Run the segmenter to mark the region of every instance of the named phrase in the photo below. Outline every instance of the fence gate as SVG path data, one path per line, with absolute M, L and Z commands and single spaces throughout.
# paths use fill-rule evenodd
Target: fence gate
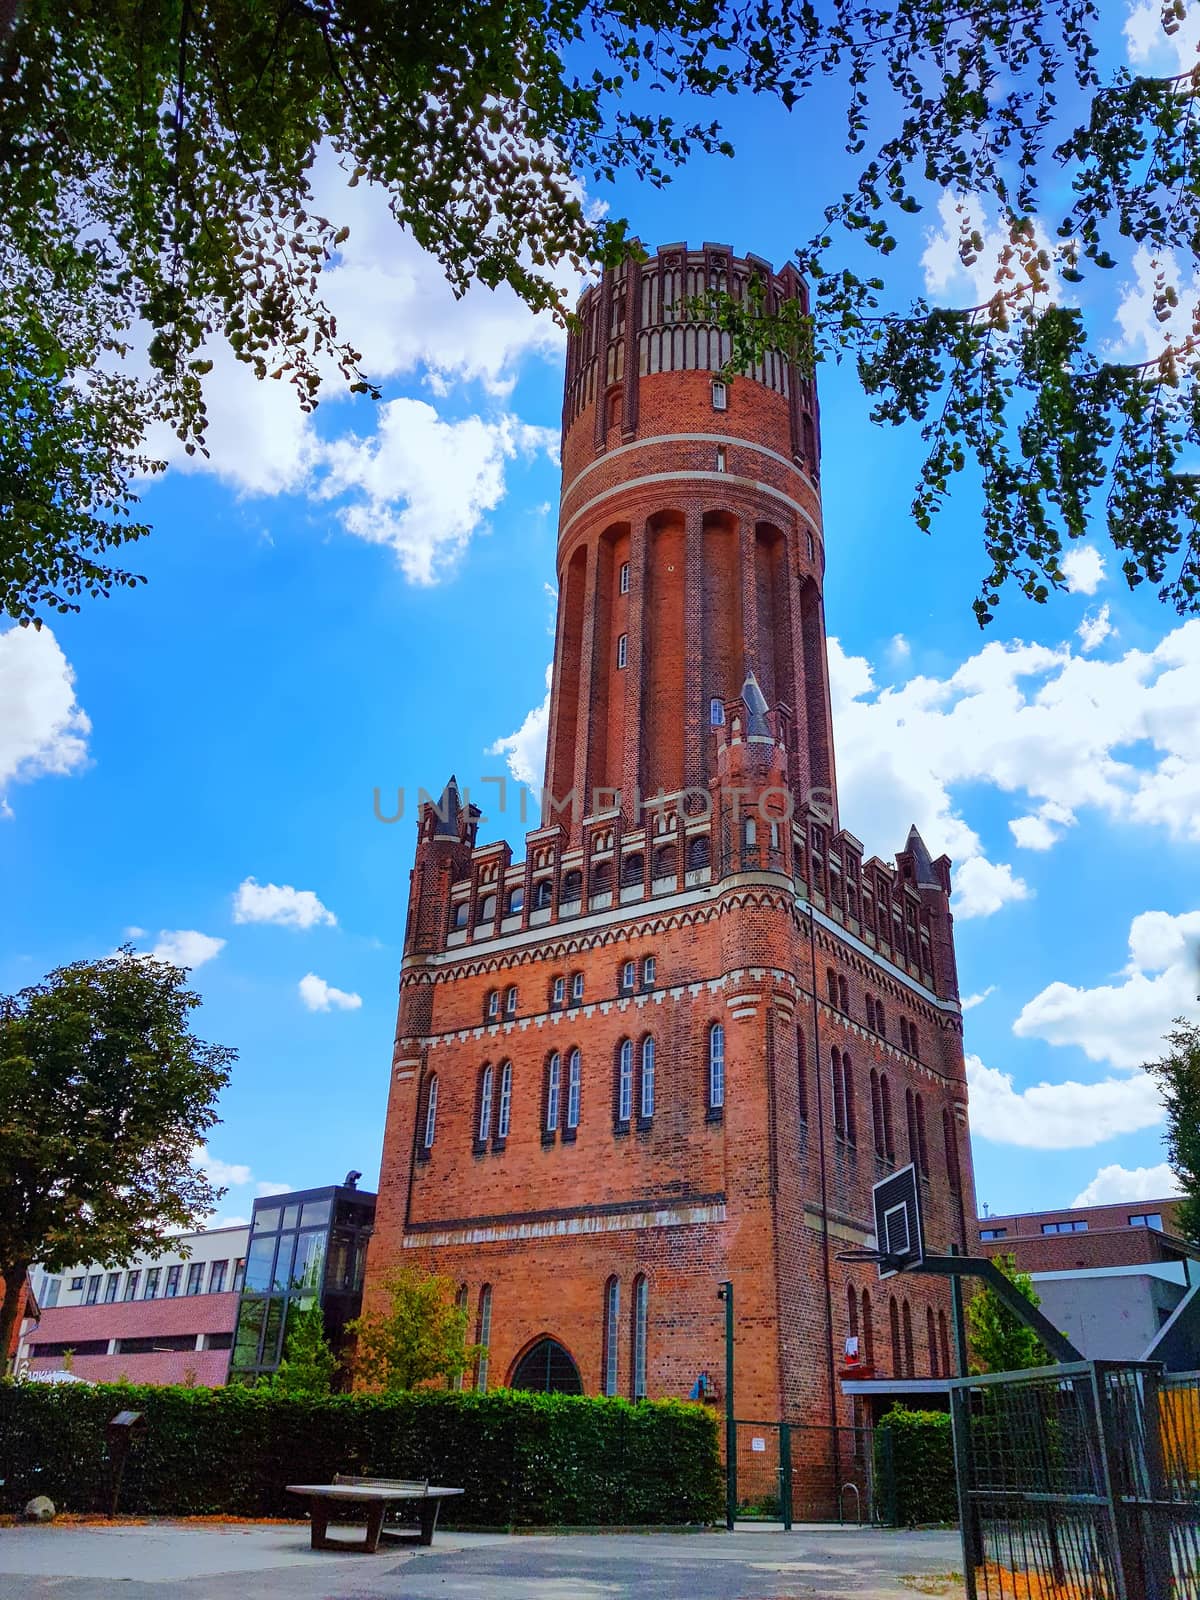
M 789 1530 L 795 1522 L 870 1522 L 875 1514 L 872 1429 L 864 1427 L 829 1427 L 739 1420 L 735 1424 L 737 1446 L 734 1467 L 733 1486 L 737 1520 L 780 1522 Z
M 1160 1365 L 1148 1363 L 1085 1362 L 954 1381 L 950 1387 L 968 1600 L 1193 1600 L 1200 1592 L 1200 1374 L 1164 1376 Z

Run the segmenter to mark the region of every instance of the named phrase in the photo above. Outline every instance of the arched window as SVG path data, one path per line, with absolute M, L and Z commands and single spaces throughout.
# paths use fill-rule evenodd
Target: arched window
M 653 1118 L 655 1102 L 655 1045 L 653 1037 L 648 1035 L 643 1039 L 641 1049 L 641 1064 L 639 1114 L 643 1121 Z
M 858 1320 L 858 1303 L 857 1294 L 854 1284 L 849 1284 L 847 1290 L 848 1333 L 852 1337 L 856 1337 L 859 1331 Z
M 582 896 L 582 872 L 577 869 L 573 869 L 565 874 L 562 885 L 561 902 L 575 902 L 580 900 Z
M 710 865 L 710 843 L 708 835 L 697 835 L 688 840 L 687 847 L 687 871 L 702 870 Z
M 552 905 L 553 893 L 552 879 L 544 878 L 537 881 L 534 887 L 534 900 L 533 904 L 535 910 L 549 909 Z
M 653 873 L 654 878 L 658 879 L 676 876 L 676 847 L 672 844 L 658 846 L 654 854 Z
M 918 1169 L 921 1175 L 928 1178 L 930 1174 L 924 1106 L 922 1096 L 918 1093 L 915 1097 L 915 1107 L 918 1150 Z
M 630 993 L 636 986 L 636 963 L 632 959 L 622 963 L 619 976 L 619 985 L 622 991 Z
M 913 1333 L 911 1313 L 909 1302 L 905 1298 L 902 1308 L 902 1318 L 905 1366 L 904 1372 L 907 1377 L 915 1377 L 915 1363 Z
M 476 914 L 476 925 L 482 924 L 495 920 L 497 900 L 494 893 L 487 894 L 479 901 Z
M 552 979 L 550 998 L 551 1007 L 558 1007 L 564 1003 L 566 992 L 566 981 L 564 976 L 558 975 Z
M 461 900 L 455 904 L 453 912 L 452 927 L 456 931 L 465 929 L 468 925 L 469 917 L 469 900 Z
M 611 862 L 606 859 L 593 864 L 591 872 L 591 888 L 593 893 L 602 893 L 611 890 L 612 880 L 612 869 Z
M 919 1153 L 914 1096 L 911 1088 L 906 1088 L 905 1097 L 906 1121 L 910 1162 L 919 1169 Z
M 507 914 L 514 915 L 521 912 L 524 902 L 524 890 L 522 886 L 517 886 L 508 893 Z
M 869 1291 L 864 1289 L 861 1296 L 860 1310 L 863 1342 L 863 1354 L 866 1364 L 873 1367 L 874 1363 L 873 1322 L 873 1312 L 871 1299 Z
M 492 1117 L 493 1085 L 493 1070 L 490 1064 L 483 1068 L 480 1080 L 477 1127 L 476 1131 L 477 1143 L 481 1145 L 486 1143 L 490 1133 Z
M 643 986 L 647 988 L 654 986 L 656 978 L 656 959 L 653 955 L 643 959 L 642 974 Z
M 931 1307 L 926 1307 L 926 1325 L 929 1367 L 929 1376 L 936 1377 L 942 1375 L 939 1370 L 939 1358 L 936 1329 L 934 1313 Z
M 500 1007 L 500 996 L 498 990 L 490 990 L 487 995 L 485 1009 L 485 1017 L 487 1021 L 494 1021 L 499 1017 Z
M 565 1127 L 573 1132 L 579 1126 L 581 1103 L 581 1051 L 576 1047 L 569 1053 L 568 1065 L 567 1104 L 566 1108 Z
M 848 1014 L 850 1010 L 848 982 L 845 977 L 839 976 L 838 982 L 839 992 L 839 1004 L 840 1008 L 843 1012 Z
M 886 1022 L 884 1008 L 882 1002 L 877 1002 L 876 1007 L 876 1030 L 882 1037 L 886 1037 Z
M 801 1120 L 807 1121 L 808 1111 L 808 1094 L 806 1045 L 803 1027 L 797 1027 L 796 1034 L 797 1064 L 797 1087 L 798 1109 Z
M 467 1283 L 462 1283 L 456 1292 L 455 1301 L 456 1310 L 461 1314 L 464 1343 L 468 1323 L 469 1289 Z M 451 1381 L 451 1388 L 456 1391 L 461 1391 L 463 1387 L 463 1375 L 460 1371 Z
M 884 1151 L 886 1159 L 893 1161 L 895 1157 L 895 1147 L 890 1087 L 886 1074 L 880 1074 L 880 1084 L 884 1137 Z
M 941 1309 L 938 1314 L 938 1326 L 943 1375 L 948 1376 L 952 1375 L 953 1369 L 951 1361 L 948 1331 L 948 1321 L 945 1310 Z
M 623 886 L 640 886 L 643 880 L 644 870 L 644 858 L 639 852 L 623 857 L 621 871 L 621 882 Z
M 504 1009 L 506 1018 L 515 1017 L 517 1010 L 518 992 L 516 986 L 509 986 L 505 992 L 505 1000 Z
M 870 1074 L 870 1083 L 874 1147 L 877 1157 L 883 1158 L 886 1150 L 882 1108 L 882 1102 L 879 1073 L 872 1067 Z
M 903 1015 L 900 1020 L 901 1047 L 906 1053 L 909 1051 L 908 1024 L 907 1020 Z
M 483 1349 L 478 1361 L 476 1372 L 476 1388 L 481 1393 L 487 1390 L 491 1332 L 492 1310 L 492 1287 L 486 1284 L 481 1287 L 479 1302 L 476 1341 Z
M 584 976 L 582 972 L 577 972 L 571 975 L 571 998 L 572 1002 L 576 1003 L 582 1000 L 584 992 Z
M 840 1052 L 834 1046 L 830 1051 L 834 1132 L 844 1136 L 846 1129 L 844 1086 Z
M 920 1059 L 920 1051 L 918 1031 L 915 1025 L 910 1024 L 909 1031 L 909 1047 L 912 1054 L 916 1059 Z
M 511 1061 L 506 1061 L 502 1064 L 500 1078 L 500 1091 L 497 1118 L 496 1136 L 498 1140 L 506 1139 L 510 1131 L 513 1068 Z
M 557 1340 L 546 1338 L 539 1341 L 522 1357 L 513 1374 L 511 1386 L 517 1390 L 582 1395 L 583 1387 L 577 1366 L 567 1350 Z
M 620 1281 L 614 1276 L 608 1279 L 605 1288 L 603 1393 L 607 1396 L 616 1396 L 618 1392 L 618 1368 L 620 1317 Z
M 558 1129 L 561 1080 L 561 1060 L 558 1052 L 552 1052 L 547 1061 L 544 1128 L 547 1133 L 553 1133 Z
M 943 1108 L 943 1129 L 946 1171 L 952 1188 L 957 1191 L 959 1184 L 959 1171 L 957 1141 L 955 1136 L 953 1112 L 948 1108 Z
M 633 1080 L 633 1045 L 631 1040 L 627 1038 L 621 1041 L 618 1049 L 616 1111 L 616 1119 L 619 1124 L 627 1124 L 632 1114 Z
M 830 1004 L 836 1008 L 838 1005 L 838 993 L 837 976 L 833 968 L 829 968 L 826 973 L 828 997 Z
M 865 1005 L 868 1028 L 875 1032 L 875 1020 L 876 1010 L 874 997 L 868 993 L 865 998 Z
M 895 1296 L 890 1296 L 889 1301 L 889 1320 L 891 1344 L 892 1377 L 902 1377 L 904 1373 L 901 1340 L 901 1330 L 899 1309 Z
M 639 1275 L 634 1279 L 633 1292 L 633 1328 L 631 1360 L 632 1396 L 635 1401 L 646 1398 L 648 1298 L 648 1284 L 645 1275 Z
M 856 1107 L 852 1063 L 848 1053 L 842 1052 L 843 1095 L 845 1115 L 845 1133 L 848 1144 L 856 1145 Z
M 627 666 L 628 654 L 628 639 L 626 634 L 621 634 L 618 639 L 617 644 L 617 665 L 618 669 L 623 669 Z
M 423 1145 L 426 1152 L 433 1147 L 435 1138 L 438 1096 L 438 1076 L 434 1074 L 429 1077 L 426 1092 L 426 1111 L 423 1138 Z
M 723 1026 L 715 1022 L 710 1026 L 708 1041 L 708 1105 L 710 1110 L 716 1110 L 723 1107 L 725 1095 L 725 1038 Z

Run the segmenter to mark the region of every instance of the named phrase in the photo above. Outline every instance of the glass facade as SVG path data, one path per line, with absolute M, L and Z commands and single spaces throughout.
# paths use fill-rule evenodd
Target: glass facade
M 375 1195 L 339 1186 L 255 1202 L 230 1367 L 230 1382 L 251 1382 L 276 1370 L 284 1356 L 289 1319 L 319 1302 L 323 1308 L 326 1335 L 336 1352 L 342 1340 L 344 1328 L 360 1311 L 367 1244 L 374 1221 Z

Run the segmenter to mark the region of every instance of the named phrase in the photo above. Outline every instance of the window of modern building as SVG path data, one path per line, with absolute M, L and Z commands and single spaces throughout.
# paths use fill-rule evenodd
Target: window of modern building
M 623 595 L 629 593 L 630 577 L 630 567 L 628 561 L 621 564 L 619 571 L 619 592 Z
M 615 1276 L 608 1279 L 605 1288 L 604 1361 L 603 1393 L 610 1398 L 618 1393 L 618 1367 L 620 1316 L 620 1288 L 619 1281 Z
M 1079 1219 L 1041 1224 L 1041 1230 L 1042 1234 L 1067 1234 L 1088 1231 L 1088 1221 Z
M 723 701 L 717 697 L 711 697 L 710 702 L 710 726 L 723 726 L 725 722 L 725 710 Z
M 202 1293 L 203 1283 L 203 1263 L 194 1262 L 189 1264 L 185 1291 L 187 1296 L 198 1295 Z
M 567 1130 L 574 1131 L 579 1126 L 581 1105 L 581 1051 L 576 1047 L 571 1051 L 568 1062 L 567 1104 L 566 1109 L 565 1126 Z
M 118 1271 L 107 1275 L 104 1292 L 104 1304 L 114 1303 L 117 1299 L 119 1291 L 121 1275 Z
M 244 1284 L 245 1270 L 246 1263 L 244 1258 L 238 1258 L 236 1262 L 231 1288 L 232 1292 L 240 1292 Z
M 124 1297 L 124 1301 L 131 1301 L 136 1299 L 140 1278 L 140 1274 L 137 1270 L 126 1273 L 126 1279 Z
M 642 1042 L 640 1079 L 639 1114 L 642 1121 L 648 1121 L 654 1116 L 655 1098 L 655 1073 L 656 1067 L 654 1038 L 648 1035 Z
M 636 983 L 636 963 L 630 960 L 623 963 L 620 972 L 620 986 L 623 991 L 632 991 Z
M 981 1241 L 993 1241 L 1003 1239 L 1007 1237 L 1008 1230 L 1005 1228 L 985 1228 L 980 1230 L 979 1236 Z
M 712 1023 L 709 1030 L 708 1053 L 708 1105 L 710 1110 L 717 1110 L 723 1107 L 725 1094 L 725 1039 L 723 1026 L 719 1023 Z
M 561 1005 L 565 999 L 565 978 L 562 976 L 558 976 L 553 979 L 551 998 L 553 1005 Z
M 493 1070 L 490 1064 L 483 1068 L 480 1080 L 478 1115 L 476 1134 L 477 1144 L 484 1145 L 489 1138 L 492 1116 Z
M 426 1150 L 432 1149 L 435 1140 L 438 1098 L 438 1075 L 432 1074 L 428 1082 L 426 1096 L 426 1111 L 423 1138 L 423 1145 Z
M 161 1269 L 153 1268 L 146 1271 L 144 1298 L 150 1300 L 158 1297 L 161 1273 Z
M 496 1139 L 502 1141 L 508 1137 L 510 1129 L 511 1113 L 513 1068 L 511 1061 L 506 1061 L 502 1064 L 500 1078 L 500 1091 L 497 1118 Z
M 1154 1229 L 1162 1231 L 1163 1227 L 1162 1215 L 1158 1213 L 1147 1213 L 1145 1214 L 1133 1214 L 1128 1217 L 1128 1225 L 1132 1227 L 1138 1227 Z
M 492 1287 L 485 1284 L 480 1289 L 476 1343 L 483 1347 L 476 1370 L 476 1389 L 481 1393 L 487 1391 L 492 1312 Z
M 627 1125 L 632 1115 L 633 1083 L 633 1045 L 631 1040 L 623 1039 L 618 1047 L 618 1058 L 616 1119 L 618 1124 Z
M 632 1353 L 632 1397 L 636 1401 L 646 1398 L 648 1298 L 648 1284 L 645 1275 L 640 1275 L 634 1280 L 633 1293 L 634 1303 Z
M 714 379 L 712 383 L 712 401 L 713 409 L 717 411 L 726 411 L 728 404 L 728 389 L 725 382 Z
M 228 1260 L 220 1260 L 211 1262 L 208 1286 L 208 1293 L 213 1294 L 224 1292 L 228 1266 Z
M 628 648 L 628 636 L 622 633 L 617 640 L 617 667 L 622 670 L 627 666 Z
M 517 1012 L 518 994 L 516 986 L 509 986 L 505 992 L 505 1018 L 514 1018 Z
M 498 990 L 492 990 L 487 994 L 485 1015 L 488 1021 L 496 1020 L 499 1016 L 500 1008 L 500 996 Z
M 95 1275 L 88 1279 L 85 1304 L 92 1305 L 98 1303 L 102 1280 L 101 1275 Z
M 182 1265 L 173 1265 L 167 1268 L 165 1290 L 165 1297 L 178 1297 L 182 1274 Z
M 651 955 L 643 959 L 642 974 L 643 987 L 650 987 L 654 985 L 656 978 L 656 958 Z
M 584 976 L 582 972 L 577 972 L 572 975 L 571 982 L 571 998 L 574 1003 L 582 1000 L 584 993 Z
M 58 1306 L 62 1282 L 62 1278 L 47 1278 L 43 1280 L 41 1292 L 39 1299 L 41 1306 L 45 1309 L 50 1309 Z
M 82 1292 L 85 1286 L 85 1278 L 82 1276 L 76 1276 L 71 1278 L 70 1283 L 70 1288 L 71 1292 Z
M 557 1131 L 559 1119 L 559 1109 L 561 1082 L 561 1060 L 558 1052 L 553 1052 L 548 1059 L 546 1073 L 546 1091 L 544 1128 L 546 1132 L 552 1134 Z

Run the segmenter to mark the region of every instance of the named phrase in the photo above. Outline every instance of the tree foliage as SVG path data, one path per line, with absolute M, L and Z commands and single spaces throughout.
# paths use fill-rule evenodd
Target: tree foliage
M 927 530 L 962 473 L 979 481 L 987 565 L 975 612 L 986 623 L 1009 580 L 1035 602 L 1063 583 L 1062 550 L 1102 517 L 1131 586 L 1149 580 L 1181 612 L 1200 610 L 1200 331 L 1176 326 L 1175 277 L 1200 247 L 1200 68 L 1153 78 L 1102 62 L 1100 0 L 856 0 L 606 4 L 606 0 L 494 0 L 475 6 L 378 0 L 116 0 L 0 3 L 0 357 L 8 368 L 0 410 L 0 592 L 5 610 L 25 622 L 136 579 L 107 563 L 113 549 L 146 530 L 129 519 L 145 423 L 169 423 L 190 452 L 203 448 L 208 350 L 223 341 L 260 377 L 287 379 L 310 409 L 329 375 L 374 394 L 369 359 L 347 345 L 322 299 L 321 273 L 336 260 L 349 230 L 314 201 L 313 167 L 321 151 L 385 193 L 395 217 L 441 264 L 453 289 L 507 283 L 533 307 L 566 312 L 552 265 L 609 263 L 633 246 L 623 222 L 585 207 L 578 181 L 605 184 L 622 170 L 659 185 L 692 153 L 730 151 L 709 104 L 738 91 L 774 96 L 790 110 L 821 88 L 812 134 L 828 139 L 828 92 L 846 97 L 845 145 L 856 176 L 795 255 L 815 290 L 805 316 L 712 298 L 705 313 L 736 332 L 735 368 L 772 342 L 811 362 L 852 359 L 881 423 L 916 422 L 927 448 L 912 512 Z M 972 271 L 987 253 L 984 222 L 994 220 L 1003 242 L 977 304 L 898 303 L 883 274 L 895 253 L 911 262 L 924 246 L 924 207 L 960 195 L 959 260 Z M 1163 344 L 1146 359 L 1115 358 L 1088 296 L 1143 251 Z M 1165 0 L 1163 30 L 1177 35 L 1183 0 Z
M 407 1266 L 392 1272 L 383 1282 L 390 1303 L 386 1310 L 371 1311 L 347 1325 L 347 1332 L 356 1340 L 353 1363 L 356 1380 L 370 1388 L 390 1392 L 406 1391 L 437 1379 L 457 1379 L 486 1353 L 486 1346 L 466 1344 L 467 1310 L 455 1302 L 455 1286 L 449 1278 Z
M 301 1308 L 293 1305 L 285 1334 L 283 1358 L 267 1384 L 274 1392 L 299 1398 L 317 1399 L 332 1393 L 334 1377 L 340 1364 L 326 1337 L 323 1312 L 319 1300 L 314 1300 L 311 1305 Z
M 1200 1244 L 1200 1024 L 1179 1018 L 1166 1038 L 1167 1054 L 1145 1068 L 1158 1080 L 1166 1110 L 1166 1145 L 1169 1164 L 1179 1180 L 1182 1191 L 1178 1214 L 1179 1228 L 1185 1238 L 1194 1244 Z
M 991 1289 L 984 1287 L 974 1294 L 967 1306 L 968 1334 L 971 1356 L 971 1372 L 977 1374 L 1014 1371 L 1048 1364 L 1050 1358 L 1037 1335 L 1016 1317 Z M 1013 1254 L 1002 1254 L 992 1257 L 993 1265 L 1035 1306 L 1040 1304 L 1031 1275 L 1017 1270 Z
M 6 1288 L 0 1319 L 0 1350 L 7 1349 L 27 1271 L 38 1260 L 52 1273 L 83 1261 L 115 1266 L 160 1247 L 169 1235 L 196 1226 L 223 1194 L 193 1162 L 196 1147 L 216 1121 L 215 1098 L 228 1081 L 235 1050 L 203 1042 L 188 1030 L 188 1018 L 201 999 L 185 987 L 186 971 L 163 961 L 138 957 L 127 946 L 112 957 L 67 965 L 17 994 L 0 997 L 0 1273 Z

